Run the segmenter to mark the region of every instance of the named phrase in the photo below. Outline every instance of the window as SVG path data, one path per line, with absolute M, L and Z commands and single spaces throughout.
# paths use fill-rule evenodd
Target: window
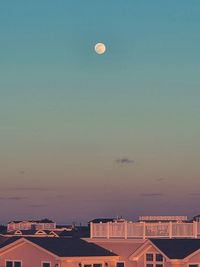
M 6 261 L 6 267 L 22 267 L 22 265 L 21 261 Z
M 102 267 L 102 264 L 93 264 L 93 267 Z
M 198 264 L 189 264 L 189 267 L 198 267 Z
M 11 261 L 6 261 L 6 267 L 13 267 L 13 262 Z
M 42 267 L 51 267 L 51 264 L 48 262 L 43 262 L 42 265 Z
M 164 260 L 163 256 L 162 254 L 158 254 L 157 252 L 157 254 L 153 253 L 147 253 L 146 256 L 146 262 L 145 266 L 148 267 L 164 267 L 164 265 L 162 264 Z
M 153 254 L 148 253 L 147 255 L 146 253 L 146 261 L 153 261 Z
M 163 256 L 160 254 L 156 254 L 156 262 L 163 262 Z
M 84 267 L 92 267 L 92 265 L 90 264 L 84 264 Z
M 124 265 L 125 267 L 124 262 L 117 262 L 116 267 L 124 267 Z

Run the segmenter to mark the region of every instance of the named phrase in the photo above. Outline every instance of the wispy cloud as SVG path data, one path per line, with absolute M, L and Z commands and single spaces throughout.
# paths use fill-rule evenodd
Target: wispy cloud
M 14 201 L 20 200 L 24 200 L 29 198 L 27 197 L 13 196 L 11 197 L 6 198 L 9 200 L 16 200 Z
M 134 164 L 136 162 L 134 160 L 127 158 L 123 157 L 125 158 L 119 158 L 116 160 L 115 161 L 117 164 L 122 165 Z
M 40 208 L 48 206 L 45 204 L 32 204 L 28 206 L 34 208 Z
M 4 187 L 6 188 L 1 188 L 1 191 L 53 191 L 55 190 L 47 187 Z
M 55 198 L 60 199 L 64 199 L 65 197 L 65 195 L 56 195 Z
M 190 196 L 200 197 L 200 192 L 194 193 L 196 192 L 192 193 L 189 193 Z
M 145 197 L 161 197 L 165 195 L 162 193 L 141 193 L 140 196 Z
M 161 177 L 154 180 L 157 182 L 161 182 L 165 180 L 165 178 Z
M 28 197 L 24 196 L 11 196 L 7 197 L 0 197 L 0 200 L 9 200 L 18 201 L 28 199 Z

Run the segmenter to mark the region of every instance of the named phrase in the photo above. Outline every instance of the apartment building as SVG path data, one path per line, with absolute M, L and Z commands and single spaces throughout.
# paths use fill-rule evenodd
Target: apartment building
M 52 230 L 56 228 L 56 223 L 48 219 L 44 219 L 40 220 L 30 220 L 16 221 L 12 221 L 7 224 L 7 232 L 9 232 L 17 230 Z

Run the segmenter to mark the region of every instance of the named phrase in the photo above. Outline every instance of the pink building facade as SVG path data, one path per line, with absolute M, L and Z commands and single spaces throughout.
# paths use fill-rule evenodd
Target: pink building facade
M 87 239 L 83 240 L 63 238 L 47 238 L 43 237 L 29 238 L 5 238 L 0 240 L 0 267 L 200 267 L 200 239 L 166 239 L 136 240 L 106 240 L 108 239 L 97 240 Z
M 59 238 L 42 238 L 36 237 L 38 238 L 20 238 L 16 240 L 12 238 L 12 241 L 8 239 L 0 244 L 0 267 L 105 267 L 103 266 L 111 267 L 115 267 L 118 260 L 119 256 L 93 244 L 90 247 L 90 244 L 84 241 L 72 240 L 72 246 L 70 246 L 71 240 Z M 54 241 L 55 245 L 51 242 Z M 77 245 L 77 251 L 75 250 Z
M 17 230 L 52 230 L 56 228 L 56 223 L 50 220 L 45 219 L 43 220 L 27 220 L 21 221 L 12 221 L 7 224 L 7 231 L 9 232 Z
M 118 255 L 119 255 L 119 262 L 122 262 L 124 267 L 200 267 L 200 239 L 163 239 L 139 240 L 123 240 L 119 239 L 113 240 L 89 240 L 88 238 L 88 242 L 94 242 L 100 246 L 112 251 Z

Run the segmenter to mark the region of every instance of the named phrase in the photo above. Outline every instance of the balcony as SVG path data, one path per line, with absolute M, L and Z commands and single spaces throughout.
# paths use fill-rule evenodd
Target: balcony
M 117 239 L 136 239 L 159 238 L 196 238 L 200 237 L 200 222 L 190 222 L 192 223 L 186 222 L 156 222 L 152 223 L 148 222 L 129 222 L 126 221 L 122 222 L 118 222 L 96 223 L 90 223 L 90 238 Z

